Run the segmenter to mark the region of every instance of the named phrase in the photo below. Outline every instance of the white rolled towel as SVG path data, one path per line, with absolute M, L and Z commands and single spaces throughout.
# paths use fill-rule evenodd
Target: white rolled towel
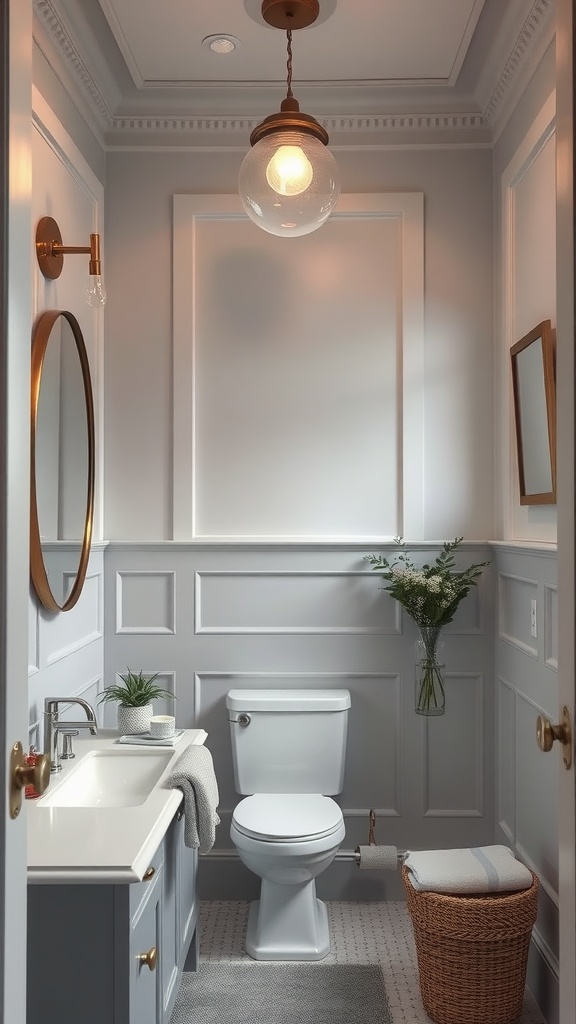
M 404 863 L 411 875 L 410 880 L 415 889 L 450 894 L 472 894 L 522 890 L 530 887 L 533 881 L 531 873 L 527 867 L 515 858 L 514 853 L 506 846 L 495 845 L 486 847 L 443 850 L 416 851 L 407 853 Z

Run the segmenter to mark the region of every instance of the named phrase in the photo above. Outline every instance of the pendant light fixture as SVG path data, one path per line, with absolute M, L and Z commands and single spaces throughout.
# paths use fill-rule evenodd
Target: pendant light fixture
M 292 31 L 313 24 L 319 15 L 319 0 L 263 0 L 261 10 L 263 19 L 272 27 L 285 30 L 287 35 L 287 94 L 281 105 L 280 111 L 265 118 L 252 132 L 250 139 L 251 148 L 241 166 L 239 176 L 239 192 L 246 214 L 262 229 L 272 234 L 285 237 L 305 235 L 319 228 L 334 209 L 340 193 L 339 175 L 336 161 L 327 147 L 329 137 L 323 126 L 312 116 L 301 112 L 292 92 Z

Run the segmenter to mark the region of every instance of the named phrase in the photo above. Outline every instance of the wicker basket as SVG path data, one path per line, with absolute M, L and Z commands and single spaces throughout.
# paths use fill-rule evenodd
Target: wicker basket
M 519 1018 L 522 1009 L 528 952 L 532 928 L 536 919 L 539 882 L 535 874 L 530 889 L 512 893 L 476 896 L 454 896 L 415 890 L 411 883 L 409 871 L 403 866 L 402 875 L 415 937 L 421 995 L 427 1014 L 438 1024 L 511 1024 Z

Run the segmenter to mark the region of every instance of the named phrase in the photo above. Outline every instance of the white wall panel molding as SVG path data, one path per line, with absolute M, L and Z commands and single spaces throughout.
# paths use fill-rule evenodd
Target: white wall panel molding
M 559 909 L 559 895 L 557 890 L 544 875 L 541 868 L 534 862 L 524 847 L 519 843 L 514 843 L 515 851 L 520 859 L 527 867 L 538 875 L 541 887 L 555 907 Z
M 58 188 L 63 187 L 52 180 L 45 184 L 41 176 L 54 177 L 44 166 L 35 166 L 35 173 L 42 185 L 35 184 L 33 217 L 37 219 L 48 214 L 55 217 L 63 232 L 65 245 L 87 244 L 89 238 L 70 241 L 66 233 L 82 220 L 87 219 L 88 235 L 92 232 L 102 233 L 104 221 L 104 188 L 73 141 L 36 87 L 32 86 L 33 127 L 62 167 L 69 195 L 59 208 Z M 101 538 L 103 529 L 103 381 L 104 319 L 99 310 L 83 308 L 85 285 L 71 296 L 68 290 L 74 288 L 80 269 L 78 264 L 72 264 L 74 281 L 65 287 L 63 283 L 46 282 L 37 268 L 35 273 L 34 308 L 36 315 L 44 308 L 71 308 L 79 319 L 88 353 L 92 381 L 95 421 L 96 447 L 95 482 L 95 500 L 93 526 L 94 541 Z M 84 200 L 82 211 L 75 201 L 77 192 Z M 70 267 L 67 263 L 66 281 L 72 282 Z M 80 279 L 84 282 L 86 275 L 84 270 Z
M 515 820 L 516 806 L 515 802 L 516 784 L 516 728 L 515 705 L 515 688 L 501 676 L 496 677 L 496 730 L 497 794 L 496 807 L 497 823 L 512 846 L 515 842 Z
M 506 641 L 516 647 L 530 657 L 538 659 L 538 650 L 530 631 L 531 623 L 531 602 L 538 599 L 538 582 L 512 573 L 500 572 L 498 577 L 499 595 L 498 603 L 499 627 L 499 635 L 501 639 Z
M 61 661 L 83 648 L 103 638 L 102 607 L 102 592 L 103 580 L 102 573 L 88 571 L 85 580 L 81 595 L 74 607 L 65 613 L 53 614 L 39 608 L 39 647 L 41 667 L 49 666 Z M 68 582 L 64 589 L 66 594 L 76 573 L 64 572 L 63 576 Z
M 275 240 L 262 231 L 256 237 L 237 196 L 174 195 L 174 321 L 173 538 L 180 539 L 275 542 L 287 540 L 372 541 L 381 528 L 380 543 L 399 535 L 418 538 L 424 534 L 423 413 L 423 196 L 418 193 L 343 195 L 322 239 L 312 235 L 299 240 L 301 269 L 310 273 L 293 281 L 303 301 L 277 316 L 286 293 L 286 276 L 297 272 Z M 363 289 L 380 296 L 360 341 L 350 350 L 349 335 L 354 329 L 355 308 L 365 320 L 367 302 Z M 261 302 L 245 309 L 246 284 L 267 274 Z M 361 407 L 371 415 L 371 430 L 363 430 L 356 399 L 368 380 L 372 381 Z M 349 388 L 355 417 L 341 417 L 331 400 L 335 391 L 341 395 L 340 409 L 346 407 Z M 316 280 L 331 238 L 331 281 Z M 351 278 L 347 254 L 351 245 L 365 258 Z M 283 366 L 277 387 L 270 393 L 269 373 Z M 349 324 L 339 307 L 345 281 Z M 295 352 L 293 337 L 314 341 Z M 229 299 L 224 310 L 219 297 L 225 287 Z M 307 424 L 315 423 L 313 446 Z M 299 450 L 298 464 L 293 459 L 294 446 Z
M 484 787 L 485 765 L 484 734 L 484 675 L 462 672 L 457 673 L 447 672 L 445 676 L 446 712 L 441 718 L 423 719 L 423 769 L 424 817 L 474 818 L 483 816 L 485 801 Z M 457 727 L 456 722 L 466 722 L 466 728 Z
M 547 542 L 556 542 L 556 510 L 554 506 L 529 507 L 520 505 L 511 386 L 510 347 L 541 321 L 550 318 L 555 325 L 555 214 L 554 145 L 555 123 L 555 93 L 552 93 L 536 117 L 528 133 L 502 175 L 501 186 L 502 220 L 502 263 L 501 344 L 495 360 L 495 392 L 501 419 L 499 427 L 499 477 L 502 500 L 504 538 Z
M 39 606 L 31 585 L 30 589 L 28 607 L 28 675 L 29 677 L 39 671 L 40 653 L 40 625 Z
M 536 743 L 536 721 L 538 714 L 546 714 L 539 703 L 516 689 L 515 702 L 515 776 L 516 780 L 515 793 L 516 820 L 515 843 L 523 858 L 529 858 L 530 864 L 539 876 L 547 891 L 558 893 L 558 853 L 557 844 L 558 796 L 557 782 L 559 751 L 556 756 L 542 754 Z
M 194 631 L 198 634 L 318 634 L 353 635 L 386 634 L 399 635 L 401 631 L 400 605 L 388 597 L 384 598 L 374 585 L 375 579 L 364 572 L 343 572 L 241 571 L 195 571 L 195 608 Z
M 176 574 L 174 570 L 167 570 L 121 570 L 116 572 L 116 634 L 176 634 Z
M 557 587 L 544 583 L 544 661 L 547 666 L 556 672 L 558 669 L 558 594 Z

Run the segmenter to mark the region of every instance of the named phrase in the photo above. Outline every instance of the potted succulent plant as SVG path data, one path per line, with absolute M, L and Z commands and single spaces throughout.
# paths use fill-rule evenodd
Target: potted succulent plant
M 121 684 L 114 684 L 105 688 L 98 702 L 103 703 L 117 702 L 118 706 L 117 711 L 117 728 L 121 734 L 131 735 L 146 732 L 150 727 L 150 720 L 153 714 L 152 700 L 163 698 L 175 699 L 175 695 L 153 683 L 158 675 L 146 676 L 140 671 L 135 673 L 128 668 L 126 674 L 120 674 Z

